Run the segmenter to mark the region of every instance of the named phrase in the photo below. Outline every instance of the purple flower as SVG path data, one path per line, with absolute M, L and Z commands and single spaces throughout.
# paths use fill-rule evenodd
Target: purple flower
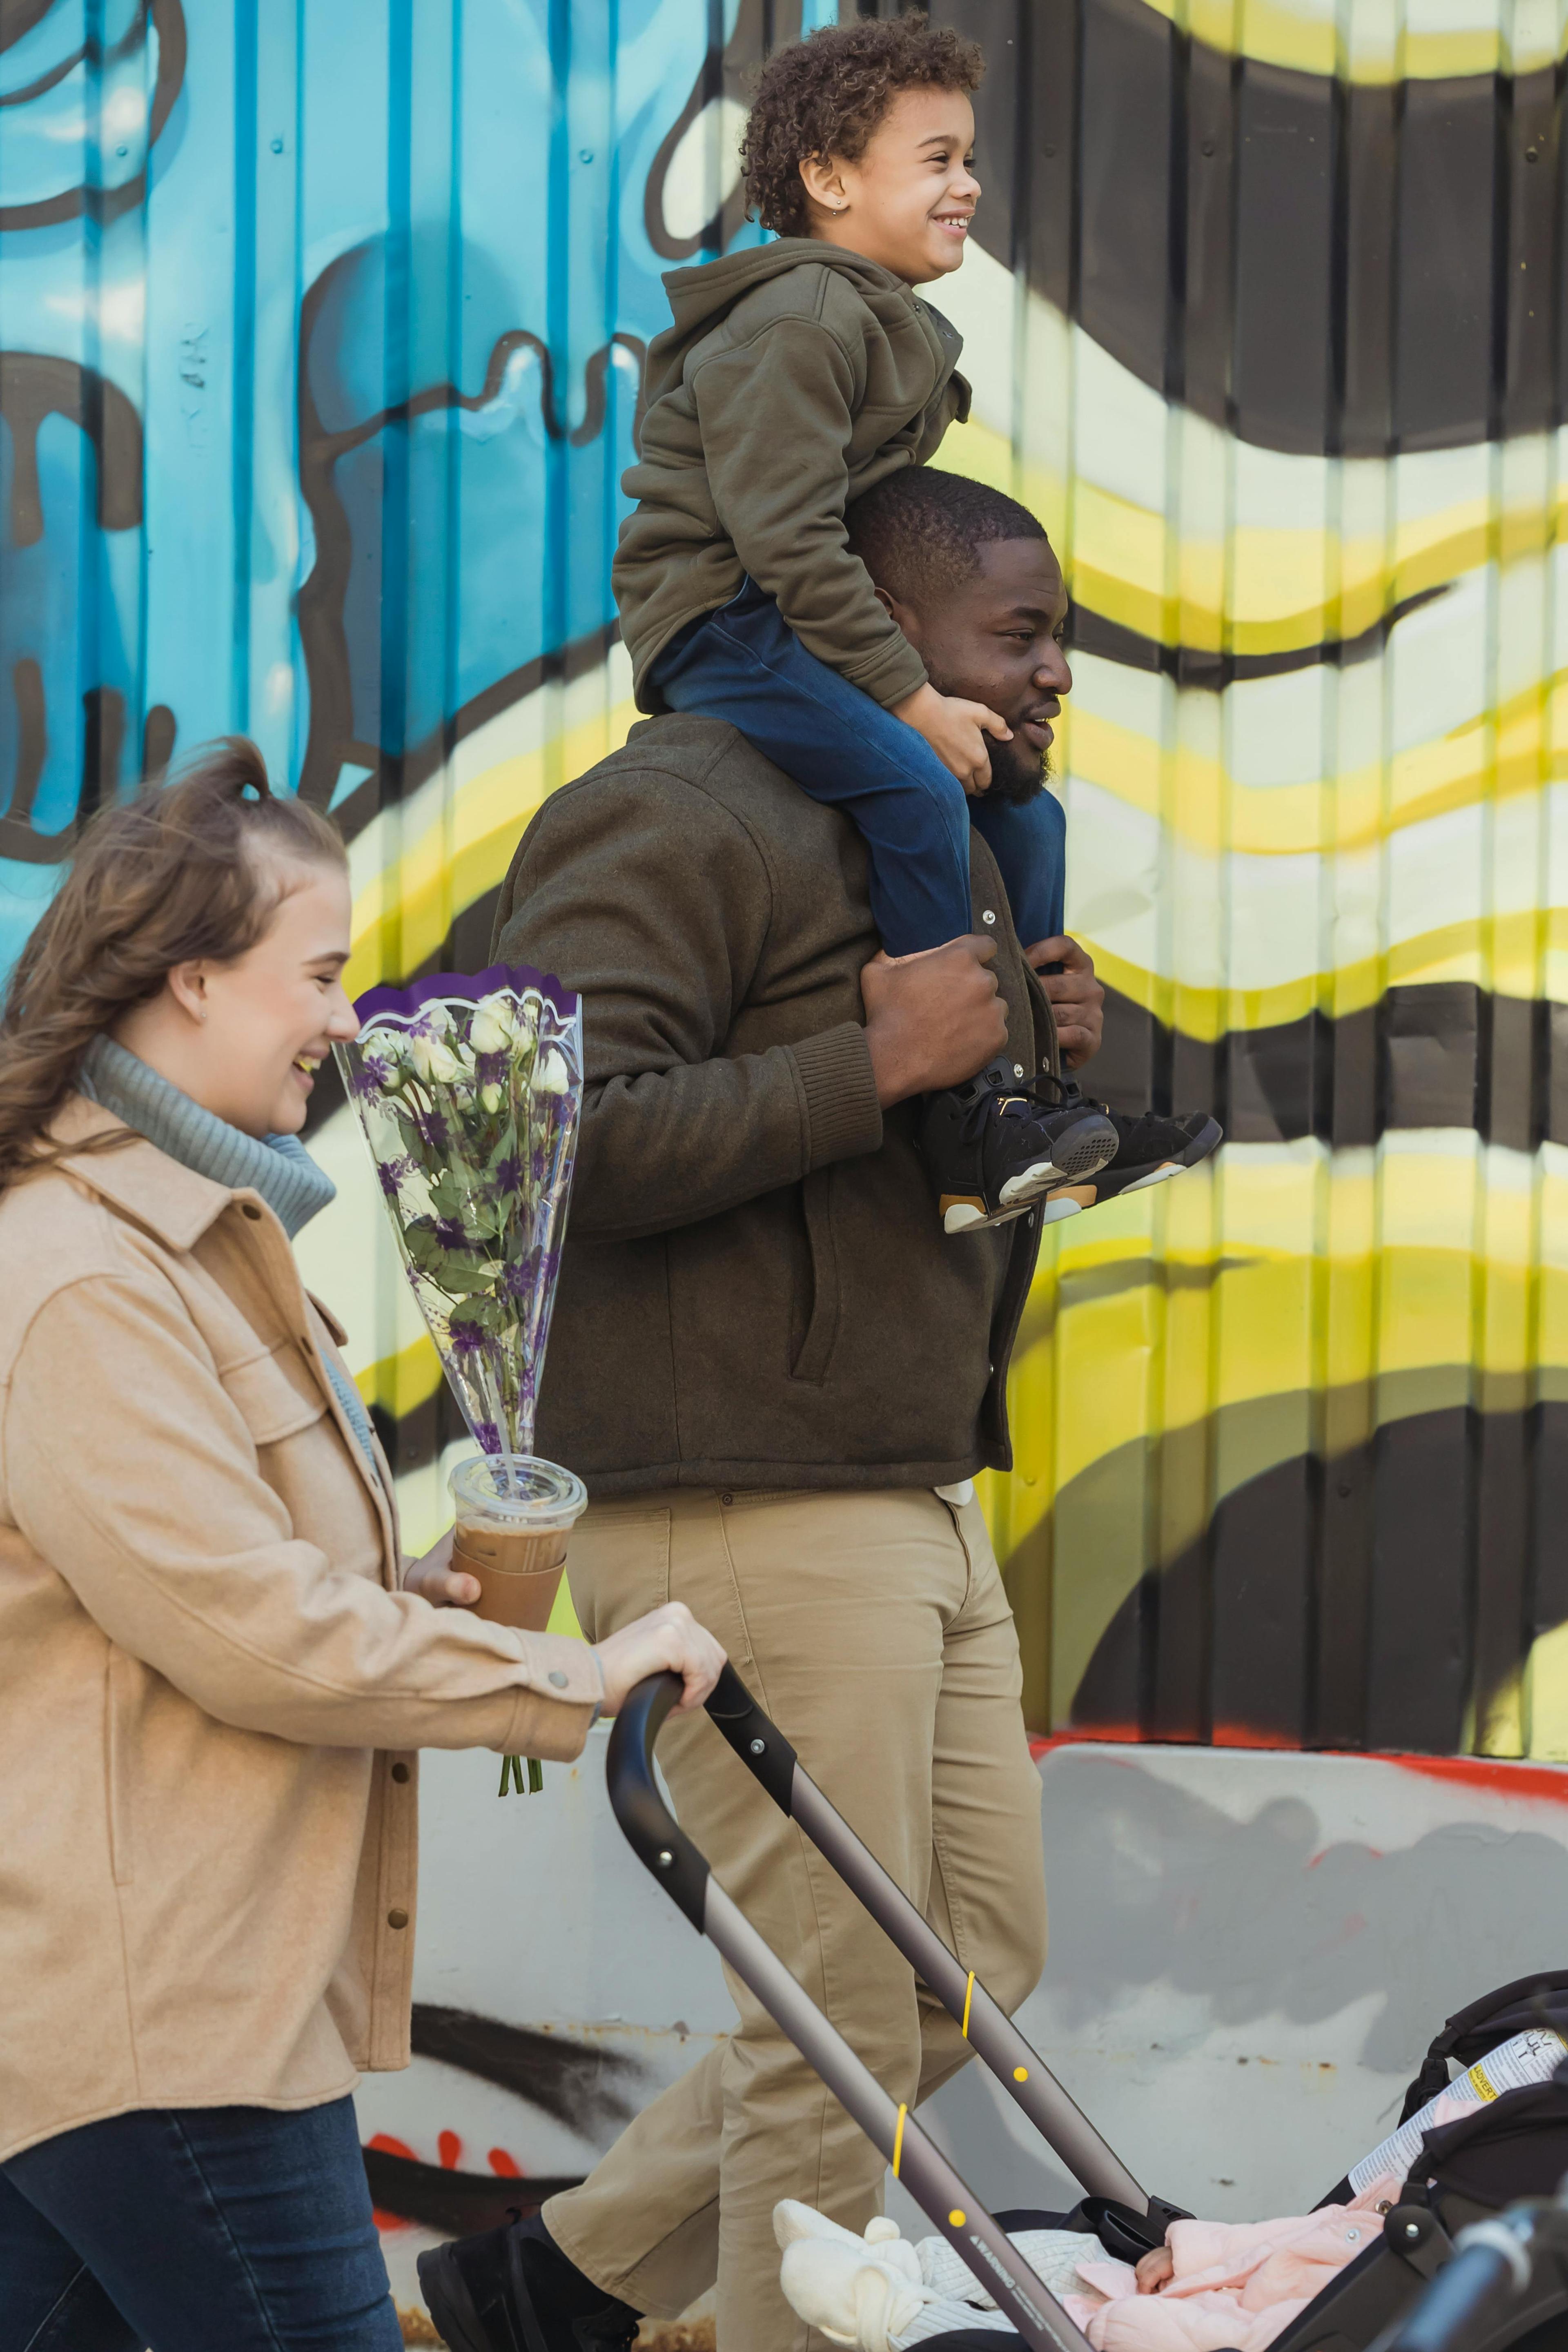
M 377 1177 L 384 1195 L 390 1201 L 396 1201 L 401 1182 L 411 1172 L 411 1163 L 405 1156 L 388 1161 L 377 1161 L 376 1166 Z
M 473 1355 L 481 1351 L 485 1343 L 485 1335 L 477 1323 L 453 1317 L 448 1326 L 450 1343 L 455 1353 L 460 1357 Z
M 435 1229 L 435 1237 L 443 1248 L 452 1251 L 463 1250 L 470 1246 L 469 1239 L 462 1223 L 452 1218 L 437 1219 Z
M 422 1139 L 430 1150 L 437 1152 L 444 1152 L 448 1147 L 450 1139 L 447 1122 L 438 1113 L 420 1111 L 416 1114 L 417 1128 Z
M 486 1421 L 474 1423 L 474 1435 L 483 1452 L 496 1454 L 503 1450 L 500 1432 L 494 1423 Z
M 499 1162 L 495 1171 L 495 1183 L 498 1190 L 503 1192 L 513 1192 L 521 1189 L 522 1175 L 521 1162 L 517 1155 L 509 1155 Z

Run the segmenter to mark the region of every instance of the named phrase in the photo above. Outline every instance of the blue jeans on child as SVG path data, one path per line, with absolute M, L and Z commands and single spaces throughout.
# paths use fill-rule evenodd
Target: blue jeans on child
M 287 2113 L 242 2106 L 136 2112 L 59 2134 L 0 2165 L 0 2352 L 401 2352 L 402 2337 L 374 2221 L 352 2100 Z
M 784 621 L 773 599 L 749 580 L 732 601 L 680 630 L 653 665 L 652 682 L 671 709 L 727 719 L 816 801 L 845 809 L 868 846 L 872 912 L 886 950 L 895 956 L 933 947 L 973 929 L 967 836 L 972 823 L 988 842 L 1000 869 L 1018 936 L 1026 946 L 1062 932 L 1066 820 L 1059 802 L 1044 791 L 1025 804 L 1006 803 L 994 793 L 970 797 L 920 734 L 805 650 Z

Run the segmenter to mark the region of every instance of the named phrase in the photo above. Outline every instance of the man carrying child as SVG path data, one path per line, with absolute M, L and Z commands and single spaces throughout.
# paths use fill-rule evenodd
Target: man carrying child
M 1212 1120 L 1118 1119 L 1080 1096 L 1068 1073 L 1098 1044 L 1100 992 L 1087 957 L 1062 934 L 1062 811 L 1042 784 L 1067 669 L 1063 576 L 1038 522 L 1012 499 L 924 465 L 965 403 L 954 333 L 912 287 L 956 265 L 979 190 L 969 167 L 978 51 L 911 18 L 828 27 L 768 66 L 746 135 L 749 194 L 778 242 L 671 278 L 678 323 L 650 353 L 649 399 L 616 579 L 647 722 L 621 751 L 552 797 L 526 832 L 500 899 L 494 953 L 555 972 L 583 994 L 588 1087 L 539 1443 L 585 1477 L 592 1504 L 573 1541 L 572 1591 L 590 1638 L 671 1598 L 711 1628 L 831 1801 L 1005 2007 L 1027 1997 L 1045 1957 L 1039 1785 L 1023 1730 L 1018 1641 L 972 1479 L 1011 1464 L 1005 1381 L 1044 1223 L 1190 1166 L 1219 1139 Z M 717 2279 L 719 2352 L 801 2352 L 806 2334 L 778 2292 L 773 2203 L 801 2198 L 858 2230 L 880 2199 L 882 2161 L 742 1987 L 740 2028 L 638 2117 L 586 2181 L 528 2221 L 420 2258 L 430 2308 L 457 2352 L 566 2352 L 630 2341 L 639 2315 L 674 2317 Z M 699 1717 L 673 1724 L 659 1750 L 679 1815 L 734 1896 L 896 2100 L 915 2104 L 965 2062 L 967 2045 L 860 1908 Z

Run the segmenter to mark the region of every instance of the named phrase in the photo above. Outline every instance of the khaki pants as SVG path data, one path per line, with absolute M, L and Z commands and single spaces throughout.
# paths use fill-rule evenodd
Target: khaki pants
M 1022 1726 L 1017 1639 L 981 1511 L 921 1489 L 892 1492 L 646 1495 L 591 1507 L 574 1533 L 569 1568 L 574 1600 L 591 1639 L 668 1600 L 680 1600 L 722 1641 L 743 1680 L 795 1747 L 803 1765 L 957 1954 L 1010 2011 L 1035 1988 L 1046 1952 L 1040 1786 Z M 743 1986 L 730 1976 L 741 2026 L 636 2119 L 581 2187 L 548 2200 L 543 2216 L 555 2242 L 599 2285 L 655 2318 L 675 2317 L 717 2280 L 719 2352 L 802 2352 L 823 2342 L 783 2301 L 771 2215 L 777 2199 L 800 2198 L 858 2231 L 880 2209 L 885 2163 Z M 932 2092 L 969 2054 L 958 2030 L 825 1861 L 756 1785 L 703 1715 L 671 1720 L 658 1752 L 678 1815 L 730 1893 L 895 2100 L 912 2104 Z

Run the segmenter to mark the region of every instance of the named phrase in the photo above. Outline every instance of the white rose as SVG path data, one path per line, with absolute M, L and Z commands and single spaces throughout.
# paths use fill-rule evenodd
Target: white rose
M 480 1098 L 483 1108 L 488 1114 L 493 1115 L 499 1111 L 502 1104 L 504 1090 L 499 1084 L 486 1084 L 480 1090 Z
M 408 1040 L 407 1057 L 416 1076 L 429 1083 L 450 1084 L 459 1076 L 460 1065 L 453 1052 L 437 1037 L 416 1034 Z
M 564 1056 L 553 1046 L 547 1048 L 537 1059 L 532 1072 L 531 1083 L 534 1090 L 554 1095 L 565 1095 L 570 1086 L 570 1073 Z
M 516 1020 L 510 1003 L 505 997 L 496 994 L 479 1000 L 469 1032 L 469 1043 L 476 1055 L 489 1055 L 508 1050 L 516 1036 Z
M 399 1045 L 393 1033 L 377 1030 L 369 1034 L 363 1042 L 363 1068 L 368 1077 L 386 1092 L 395 1091 L 401 1083 L 401 1058 Z

